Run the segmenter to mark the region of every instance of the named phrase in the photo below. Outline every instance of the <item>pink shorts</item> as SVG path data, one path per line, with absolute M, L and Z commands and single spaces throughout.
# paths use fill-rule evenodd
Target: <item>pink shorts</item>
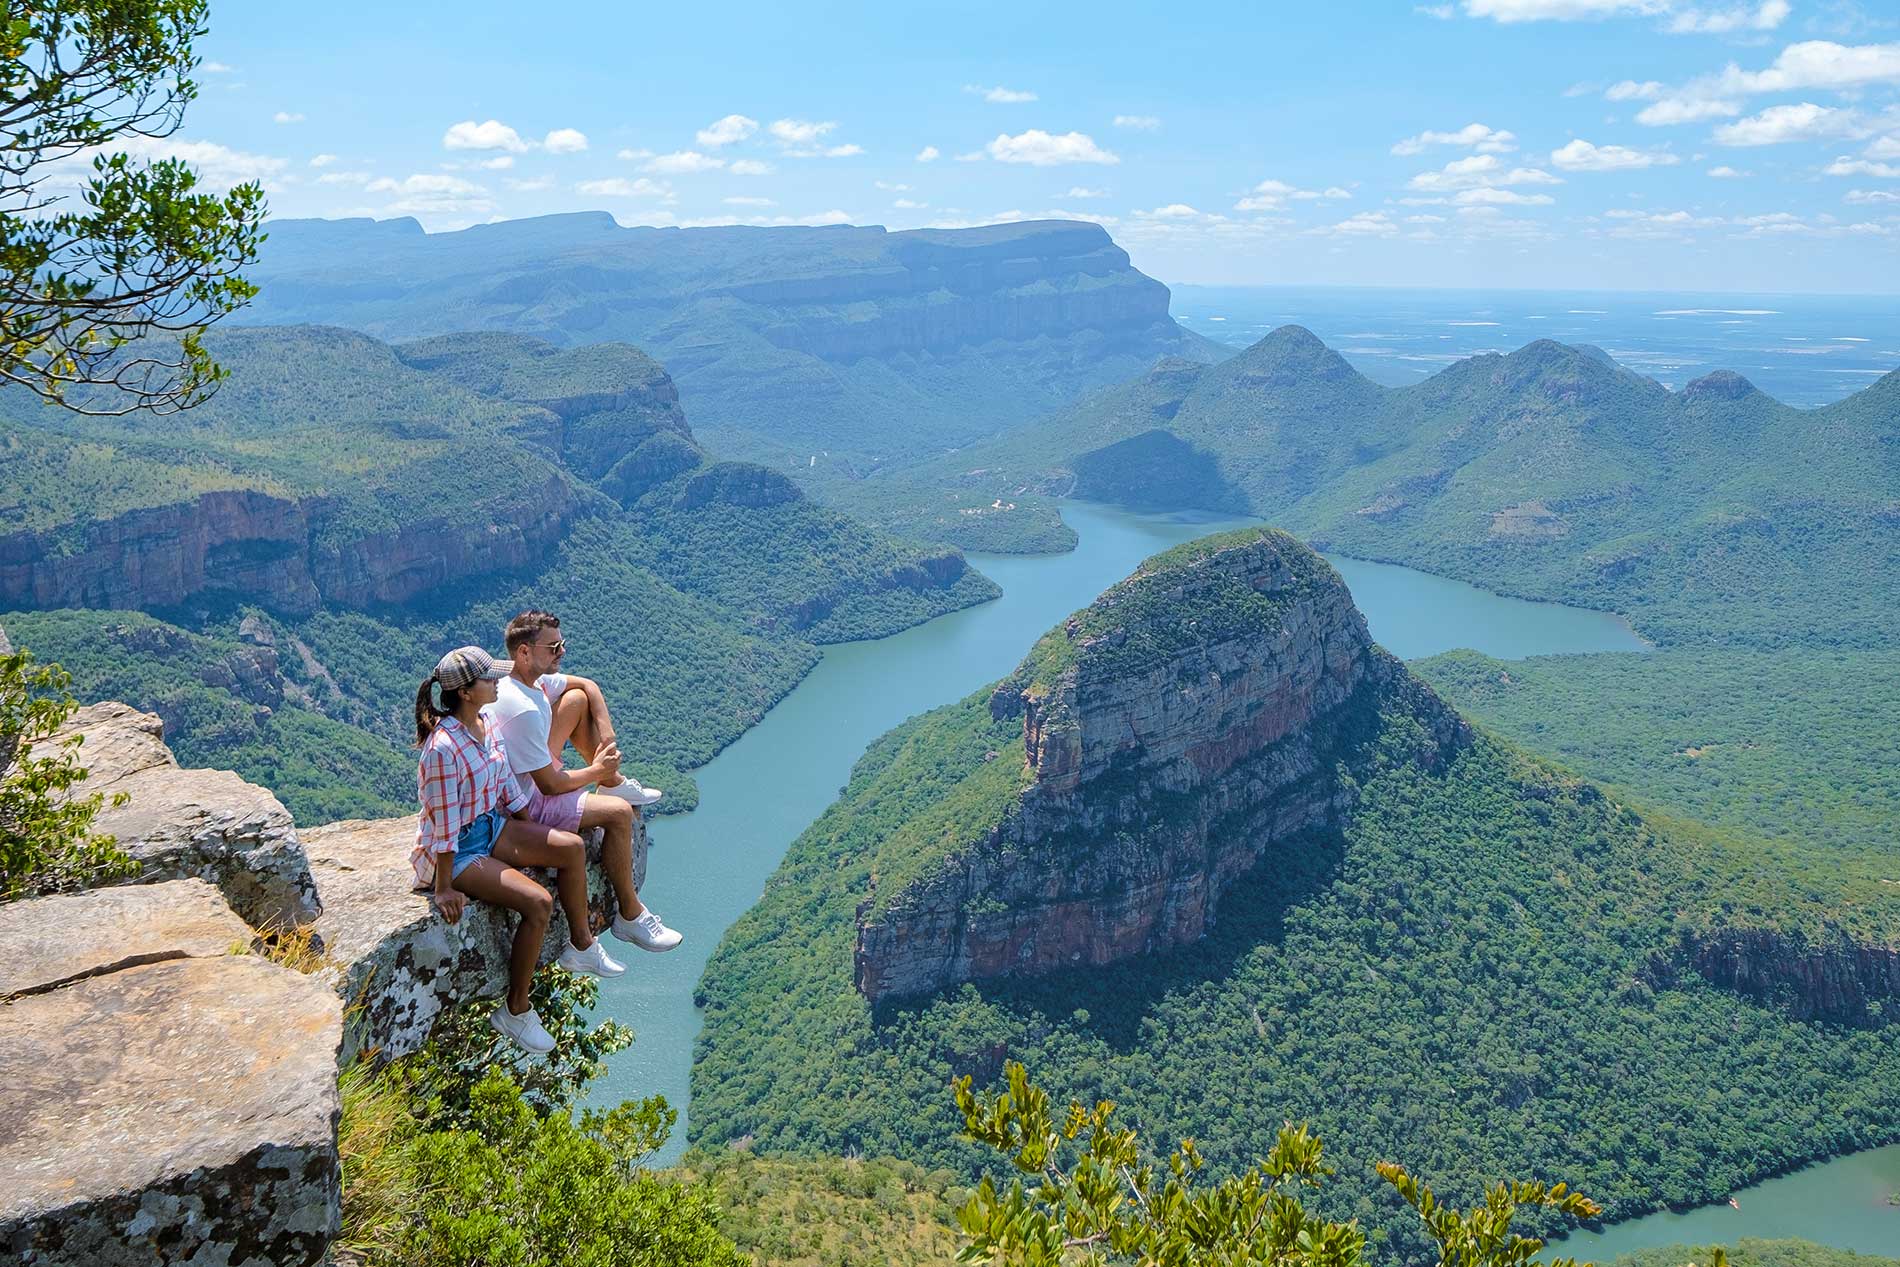
M 581 789 L 549 797 L 531 783 L 529 790 L 530 799 L 527 809 L 529 817 L 535 822 L 552 829 L 566 831 L 578 831 L 582 815 L 582 799 L 586 793 Z

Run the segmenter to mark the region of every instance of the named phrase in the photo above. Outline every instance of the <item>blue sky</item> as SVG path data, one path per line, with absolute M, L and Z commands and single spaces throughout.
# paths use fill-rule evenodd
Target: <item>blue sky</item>
M 1059 215 L 1099 219 L 1145 271 L 1170 282 L 1895 292 L 1900 274 L 1900 3 L 1886 0 L 1460 0 L 1449 3 L 1154 5 L 1119 4 L 679 5 L 569 3 L 536 12 L 517 3 L 264 5 L 215 0 L 201 91 L 183 132 L 161 146 L 193 158 L 211 181 L 263 178 L 277 216 L 415 216 L 431 231 L 555 211 L 605 209 L 625 224 L 854 222 L 904 228 Z

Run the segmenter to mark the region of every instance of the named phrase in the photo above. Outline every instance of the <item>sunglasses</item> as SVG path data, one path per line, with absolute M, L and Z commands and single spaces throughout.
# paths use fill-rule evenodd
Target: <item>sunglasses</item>
M 532 644 L 540 649 L 557 654 L 561 654 L 565 652 L 566 644 L 564 640 L 559 640 L 550 644 Z

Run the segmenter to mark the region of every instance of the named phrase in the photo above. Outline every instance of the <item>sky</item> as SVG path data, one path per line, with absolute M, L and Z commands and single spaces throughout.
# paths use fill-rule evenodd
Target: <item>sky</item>
M 680 4 L 359 3 L 285 6 L 214 0 L 196 101 L 181 132 L 148 148 L 191 158 L 210 184 L 261 179 L 275 217 L 413 216 L 432 232 L 552 212 L 605 209 L 626 225 L 879 223 L 893 230 L 1049 217 L 1097 219 L 1143 270 L 1167 282 L 1876 293 L 1900 291 L 1900 0 L 1457 0 L 1447 3 L 1149 5 L 1124 3 Z

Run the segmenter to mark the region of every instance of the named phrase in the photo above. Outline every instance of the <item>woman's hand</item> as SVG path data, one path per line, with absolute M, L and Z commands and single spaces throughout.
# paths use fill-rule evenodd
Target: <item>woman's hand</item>
M 434 894 L 435 903 L 447 923 L 453 925 L 459 922 L 467 901 L 466 895 L 459 891 L 451 888 L 446 890 L 437 890 Z

